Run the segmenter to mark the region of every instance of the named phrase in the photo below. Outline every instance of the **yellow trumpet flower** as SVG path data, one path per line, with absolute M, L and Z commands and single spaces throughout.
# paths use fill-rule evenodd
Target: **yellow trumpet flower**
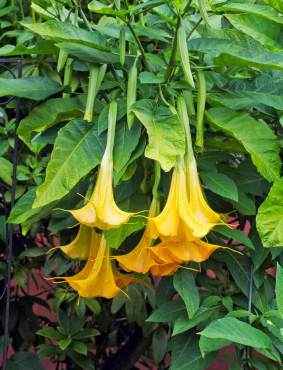
M 69 211 L 80 223 L 90 227 L 98 227 L 104 230 L 120 226 L 122 224 L 127 223 L 129 219 L 134 213 L 125 212 L 119 209 L 115 202 L 113 192 L 113 150 L 117 111 L 117 103 L 113 100 L 110 104 L 108 119 L 107 145 L 103 156 L 94 190 L 87 204 L 83 207 L 79 209 Z
M 180 157 L 174 169 L 173 173 L 168 197 L 163 211 L 157 216 L 149 219 L 149 223 L 152 236 L 155 238 L 159 237 L 163 240 L 171 239 L 176 240 L 184 237 L 188 241 L 192 241 L 198 238 L 203 238 L 218 222 L 211 222 L 210 212 L 203 207 L 198 205 L 199 199 L 199 194 L 201 191 L 200 184 L 196 185 L 194 181 L 195 188 L 191 185 L 190 194 L 188 193 L 187 184 L 186 171 L 184 165 L 184 161 L 183 157 Z M 201 209 L 201 212 L 198 213 L 194 211 Z M 198 216 L 202 214 L 202 218 Z M 205 219 L 206 214 L 207 214 L 207 218 Z
M 97 248 L 97 243 L 93 243 L 91 246 L 91 250 L 89 258 L 85 267 L 81 272 L 71 277 L 65 277 L 63 278 L 72 288 L 78 292 L 79 296 L 90 298 L 97 297 L 112 298 L 131 282 L 136 279 L 125 276 L 117 272 L 113 272 L 111 259 L 110 256 L 110 249 L 107 245 L 104 237 L 102 237 L 100 241 L 99 248 Z
M 122 268 L 126 271 L 133 271 L 144 274 L 148 272 L 152 266 L 154 266 L 156 263 L 150 251 L 150 248 L 152 244 L 153 240 L 150 234 L 149 226 L 147 225 L 140 241 L 136 247 L 130 252 L 124 255 L 116 256 L 114 257 L 119 263 Z M 159 208 L 159 204 L 158 200 L 154 196 L 149 212 L 149 216 L 153 216 L 153 215 L 157 214 Z
M 150 270 L 153 276 L 169 276 L 173 274 L 178 270 L 179 266 L 179 264 L 177 263 L 162 263 L 152 266 Z
M 184 262 L 196 262 L 200 263 L 208 259 L 212 253 L 222 247 L 217 245 L 211 244 L 198 239 L 192 242 L 186 241 L 176 241 L 174 242 L 170 241 L 161 243 L 155 247 L 152 248 L 151 251 L 156 257 L 165 264 L 174 263 L 180 264 Z
M 197 169 L 197 166 L 195 158 L 186 161 L 186 171 L 187 187 L 189 195 L 189 199 L 190 207 L 196 218 L 203 223 L 210 224 L 212 228 L 215 225 L 223 222 L 220 215 L 211 209 L 206 200 L 201 186 Z
M 66 245 L 62 246 L 55 247 L 50 249 L 50 251 L 59 248 L 63 252 L 69 257 L 73 259 L 77 259 L 84 260 L 88 259 L 90 251 L 90 249 L 92 234 L 95 234 L 95 238 L 99 238 L 98 234 L 94 233 L 94 231 L 90 230 L 92 229 L 80 224 L 80 227 L 76 237 L 73 241 Z
M 70 212 L 80 223 L 90 227 L 97 227 L 104 230 L 120 226 L 122 224 L 127 223 L 129 219 L 133 214 L 128 212 L 123 211 L 116 205 L 113 194 L 112 180 L 113 176 L 113 162 L 109 156 L 108 150 L 106 151 L 103 157 L 99 171 L 95 187 L 93 193 L 88 202 L 85 206 L 77 210 L 71 210 Z

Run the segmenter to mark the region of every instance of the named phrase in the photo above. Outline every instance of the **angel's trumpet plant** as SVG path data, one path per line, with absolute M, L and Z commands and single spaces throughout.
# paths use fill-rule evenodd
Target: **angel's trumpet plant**
M 85 260 L 89 257 L 92 234 L 95 234 L 97 238 L 99 237 L 92 229 L 83 225 L 80 225 L 77 235 L 73 241 L 66 245 L 62 246 L 55 247 L 50 249 L 50 251 L 56 249 L 60 249 L 65 254 L 69 257 L 73 259 Z
M 122 274 L 117 271 L 113 270 L 110 254 L 110 249 L 106 242 L 104 236 L 101 236 L 99 247 L 98 247 L 96 242 L 91 245 L 91 250 L 89 258 L 84 269 L 74 276 L 63 278 L 72 288 L 78 292 L 79 296 L 87 298 L 101 297 L 108 298 L 112 298 L 131 282 L 137 280 L 133 278 Z
M 118 227 L 122 224 L 127 223 L 129 219 L 134 213 L 125 212 L 120 209 L 115 202 L 113 194 L 113 150 L 117 111 L 117 103 L 113 100 L 110 104 L 108 120 L 108 124 L 107 145 L 103 156 L 94 190 L 87 204 L 83 207 L 77 210 L 71 210 L 70 213 L 82 224 L 91 227 L 97 227 L 103 230 Z

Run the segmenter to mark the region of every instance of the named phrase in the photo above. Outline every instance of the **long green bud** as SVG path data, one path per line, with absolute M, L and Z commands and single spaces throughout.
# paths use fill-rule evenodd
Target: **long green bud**
M 189 84 L 194 88 L 195 88 L 195 86 L 191 70 L 190 65 L 189 55 L 187 45 L 186 34 L 184 26 L 181 24 L 178 30 L 177 37 L 177 41 L 178 49 L 181 61 L 183 71 L 186 79 Z
M 96 65 L 90 64 L 89 78 L 89 82 L 87 96 L 86 110 L 85 111 L 84 120 L 91 122 L 93 117 L 93 110 L 96 97 L 101 85 L 103 79 L 107 68 L 106 64 L 99 67 Z
M 195 143 L 198 148 L 203 149 L 204 145 L 204 116 L 206 100 L 206 84 L 204 72 L 200 69 L 198 72 L 198 87 L 197 108 L 197 113 L 196 134 L 196 141 Z

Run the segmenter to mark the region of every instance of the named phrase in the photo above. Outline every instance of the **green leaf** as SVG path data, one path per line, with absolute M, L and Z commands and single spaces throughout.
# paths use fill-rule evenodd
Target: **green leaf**
M 236 240 L 251 249 L 255 249 L 255 247 L 253 243 L 249 237 L 242 231 L 237 229 L 232 229 L 228 227 L 220 225 L 215 227 L 214 231 L 219 233 L 230 239 Z
M 78 353 L 79 353 L 83 355 L 87 355 L 88 352 L 88 348 L 86 344 L 82 342 L 80 342 L 74 341 L 72 344 L 72 349 Z
M 14 96 L 38 101 L 43 100 L 50 96 L 55 94 L 62 90 L 61 85 L 57 82 L 47 77 L 25 77 L 21 79 L 14 79 L 0 78 L 0 96 Z
M 140 230 L 144 228 L 146 222 L 144 218 L 140 217 L 136 217 L 134 218 L 129 220 L 129 222 L 117 228 L 104 231 L 104 235 L 107 241 L 109 246 L 114 249 L 118 249 L 119 247 L 125 239 L 133 233 Z
M 6 159 L 2 157 L 0 157 L 0 179 L 1 179 L 7 184 L 11 186 L 12 184 L 12 178 L 13 166 L 11 162 Z
M 36 194 L 36 198 L 33 207 L 41 207 L 65 196 L 78 182 L 82 177 L 86 175 L 95 167 L 99 164 L 103 154 L 104 148 L 104 138 L 98 135 L 97 130 L 97 126 L 93 125 L 87 124 L 81 119 L 77 119 L 72 121 L 59 131 L 50 160 L 47 167 L 45 180 L 43 184 L 38 187 Z
M 50 20 L 44 23 L 39 23 L 23 24 L 23 26 L 27 28 L 33 32 L 42 36 L 49 37 L 56 41 L 65 41 L 77 43 L 84 44 L 91 47 L 103 50 L 109 50 L 105 45 L 105 40 L 102 35 L 95 31 L 90 32 L 66 22 L 59 22 L 55 20 Z
M 174 276 L 173 281 L 174 287 L 181 297 L 185 303 L 189 319 L 193 318 L 199 307 L 200 301 L 199 291 L 198 290 L 195 283 L 195 279 L 194 275 L 191 271 L 183 269 L 179 269 Z
M 144 99 L 137 102 L 132 106 L 132 110 L 145 127 L 147 131 L 149 139 L 149 142 L 145 150 L 145 156 L 159 162 L 164 171 L 169 171 L 175 164 L 177 157 L 184 154 L 185 150 L 185 135 L 183 126 L 176 113 L 173 113 L 168 107 L 158 106 L 156 102 L 148 99 Z
M 67 41 L 56 44 L 56 46 L 68 53 L 70 55 L 74 56 L 79 59 L 86 62 L 93 63 L 100 63 L 105 64 L 110 63 L 115 64 L 119 64 L 120 60 L 119 53 L 109 52 L 101 50 L 95 49 L 95 53 L 93 48 L 85 45 L 81 45 L 76 43 L 68 42 Z M 127 63 L 135 58 L 134 57 L 126 55 L 125 59 Z
M 36 208 L 31 207 L 35 198 L 36 188 L 32 188 L 22 196 L 17 202 L 13 208 L 10 214 L 7 222 L 14 224 L 22 224 L 22 232 L 25 236 L 27 232 L 32 224 L 36 222 L 42 218 L 48 215 L 54 207 L 54 203 L 50 203 L 48 206 Z
M 84 105 L 82 100 L 79 96 L 74 98 L 60 98 L 50 99 L 43 103 L 35 107 L 25 118 L 21 120 L 17 131 L 22 141 L 32 150 L 36 152 L 40 151 L 43 145 L 34 145 L 32 142 L 32 136 L 36 133 L 41 133 L 47 129 L 61 122 L 75 118 L 81 116 L 84 109 Z
M 99 302 L 95 299 L 91 298 L 85 298 L 83 299 L 87 307 L 91 310 L 94 315 L 99 315 L 99 314 L 101 311 L 101 306 Z
M 0 56 L 4 57 L 5 56 L 17 56 L 37 54 L 37 55 L 52 54 L 56 54 L 56 53 L 58 49 L 53 45 L 55 44 L 51 41 L 43 40 L 40 41 L 36 43 L 38 44 L 28 47 L 24 46 L 23 44 L 15 45 L 7 44 L 1 47 L 0 50 Z
M 209 355 L 203 358 L 199 350 L 198 342 L 198 338 L 192 334 L 188 335 L 184 334 L 176 337 L 171 341 L 172 355 L 172 361 L 171 365 L 170 370 L 186 370 L 190 369 L 195 370 L 206 370 L 210 364 L 214 356 L 213 355 Z
M 90 328 L 84 329 L 82 329 L 84 330 L 78 333 L 73 336 L 74 339 L 79 340 L 90 338 L 96 336 L 98 336 L 100 333 L 97 329 Z
M 183 301 L 182 300 L 179 300 L 175 301 L 167 301 L 161 304 L 161 306 L 156 310 L 148 317 L 146 321 L 149 322 L 154 322 L 158 323 L 163 322 L 172 322 L 176 320 L 183 312 L 186 312 L 186 308 Z
M 243 14 L 226 14 L 225 16 L 234 27 L 240 31 L 245 33 L 266 47 L 276 50 L 282 49 L 280 42 L 280 35 L 282 31 L 282 25 L 275 23 L 272 21 L 257 15 Z
M 174 327 L 172 335 L 173 336 L 180 334 L 196 326 L 200 323 L 207 320 L 208 319 L 213 315 L 216 310 L 215 306 L 211 308 L 207 307 L 201 307 L 196 313 L 192 319 L 188 319 L 188 315 L 186 314 L 180 314 L 176 321 L 174 323 Z
M 215 351 L 217 351 L 222 348 L 228 346 L 231 342 L 225 339 L 219 338 L 218 339 L 214 338 L 213 339 L 205 337 L 206 336 L 201 336 L 199 343 L 199 347 L 202 355 L 204 357 L 207 353 Z
M 201 178 L 203 181 L 206 187 L 213 192 L 226 198 L 231 199 L 235 201 L 238 201 L 238 191 L 237 187 L 235 183 L 231 178 L 224 174 L 212 171 L 208 172 L 201 172 Z
M 282 77 L 281 73 L 279 71 L 279 75 L 268 73 L 261 74 L 252 79 L 238 80 L 231 80 L 228 86 L 228 92 L 208 94 L 208 101 L 223 105 L 231 109 L 239 109 L 257 107 L 259 109 L 263 106 L 271 107 L 276 109 L 283 110 L 283 100 Z
M 217 30 L 218 34 L 213 37 L 205 37 L 192 39 L 189 43 L 188 50 L 197 51 L 201 51 L 209 54 L 213 53 L 215 64 L 222 64 L 231 66 L 235 65 L 248 67 L 269 68 L 281 70 L 283 69 L 283 51 L 272 51 L 268 50 L 251 38 L 241 33 L 229 30 L 225 32 L 220 32 Z
M 109 6 L 107 6 L 101 2 L 96 0 L 92 0 L 88 5 L 89 10 L 95 13 L 106 15 L 123 15 L 128 13 L 128 11 L 126 10 L 114 10 Z
M 124 166 L 126 165 L 130 158 L 133 151 L 134 151 L 138 144 L 141 132 L 140 125 L 135 121 L 133 125 L 129 130 L 126 120 L 117 125 L 117 129 L 115 135 L 115 143 L 113 157 L 114 157 L 113 161 L 114 161 L 113 165 L 114 171 L 118 173 L 123 170 Z
M 276 279 L 276 287 L 275 285 L 276 300 L 278 311 L 279 311 L 281 316 L 283 317 L 283 269 L 277 262 Z
M 23 251 L 19 256 L 20 258 L 27 257 L 31 257 L 33 258 L 42 256 L 47 254 L 48 248 L 42 247 L 34 247 L 32 248 L 28 248 Z
M 154 331 L 152 341 L 152 350 L 154 362 L 158 365 L 162 360 L 166 352 L 168 339 L 167 338 L 167 333 L 164 328 L 160 327 L 158 329 Z
M 273 185 L 268 195 L 264 201 L 259 208 L 256 220 L 257 229 L 264 247 L 283 247 L 283 178 L 279 178 Z
M 49 338 L 57 340 L 61 340 L 65 337 L 55 329 L 53 328 L 44 328 L 39 330 L 35 333 L 38 335 Z
M 277 12 L 272 9 L 271 7 L 261 4 L 254 4 L 256 3 L 251 4 L 243 2 L 244 3 L 237 3 L 229 2 L 217 8 L 217 10 L 233 12 L 238 13 L 251 14 L 263 17 L 274 22 L 281 24 L 283 24 L 283 20 L 281 16 L 279 16 Z M 283 11 L 283 6 L 282 9 Z
M 17 370 L 20 368 L 24 370 L 24 369 L 33 370 L 44 370 L 44 367 L 40 361 L 37 354 L 36 354 L 29 352 L 17 352 L 9 359 L 8 364 L 8 370 Z
M 256 348 L 264 348 L 268 349 L 272 348 L 272 341 L 265 333 L 260 330 L 255 328 L 250 325 L 235 318 L 231 317 L 227 317 L 225 318 L 219 319 L 211 323 L 202 331 L 199 334 L 208 338 L 215 339 L 224 339 L 228 341 Z
M 72 339 L 70 338 L 67 338 L 60 340 L 58 343 L 59 348 L 64 351 L 64 350 L 68 348 L 72 341 Z
M 281 13 L 283 14 L 283 5 L 281 0 L 263 0 L 264 2 L 265 3 L 269 5 L 280 12 Z
M 215 126 L 230 135 L 234 136 L 245 148 L 250 155 L 254 164 L 258 170 L 268 181 L 272 181 L 279 177 L 281 162 L 279 156 L 279 144 L 275 135 L 271 129 L 267 125 L 256 120 L 247 113 L 243 112 L 236 112 L 226 108 L 211 108 L 206 113 L 208 120 Z

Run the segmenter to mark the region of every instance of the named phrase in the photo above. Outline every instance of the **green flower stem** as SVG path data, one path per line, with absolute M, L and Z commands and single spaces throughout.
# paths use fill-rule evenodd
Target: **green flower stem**
M 161 174 L 161 170 L 160 165 L 156 160 L 154 163 L 154 176 L 155 174 L 154 184 L 152 190 L 153 197 L 156 199 L 158 199 L 158 189 L 160 181 Z
M 110 104 L 109 108 L 108 119 L 108 124 L 107 141 L 106 150 L 108 153 L 110 160 L 113 160 L 113 150 L 115 137 L 115 133 L 117 116 L 117 103 L 114 99 Z
M 197 113 L 196 134 L 196 140 L 195 144 L 197 148 L 203 149 L 204 145 L 204 116 L 206 100 L 206 84 L 204 72 L 202 70 L 198 70 L 198 88 L 197 109 Z
M 194 159 L 194 155 L 192 141 L 190 128 L 190 124 L 188 114 L 185 100 L 183 96 L 178 96 L 177 101 L 177 111 L 180 119 L 184 126 L 186 135 L 186 157 L 190 163 Z

